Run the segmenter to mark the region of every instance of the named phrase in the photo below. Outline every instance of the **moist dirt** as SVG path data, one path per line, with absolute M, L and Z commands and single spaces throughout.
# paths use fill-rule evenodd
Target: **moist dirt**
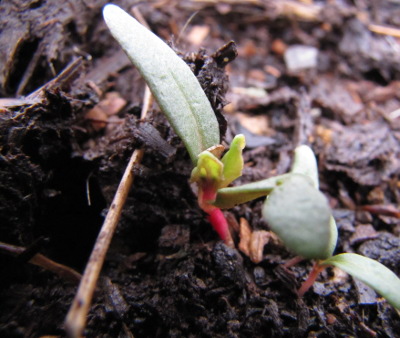
M 0 3 L 0 259 L 0 337 L 65 336 L 64 321 L 78 285 L 28 262 L 38 253 L 82 273 L 108 208 L 134 148 L 145 148 L 143 162 L 135 168 L 135 179 L 98 283 L 85 334 L 91 337 L 399 337 L 400 319 L 398 313 L 372 290 L 335 269 L 328 268 L 302 299 L 295 292 L 312 268 L 312 262 L 303 262 L 288 270 L 281 265 L 294 257 L 275 239 L 265 244 L 261 262 L 255 264 L 241 250 L 227 247 L 218 238 L 197 205 L 196 196 L 190 184 L 191 162 L 186 150 L 154 103 L 144 121 L 140 119 L 145 83 L 107 31 L 100 12 L 105 1 L 67 1 L 19 0 Z M 252 182 L 288 171 L 295 146 L 308 143 L 317 154 L 322 192 L 327 196 L 340 231 L 336 252 L 356 252 L 380 261 L 400 276 L 400 123 L 398 109 L 400 105 L 400 46 L 396 36 L 376 33 L 376 26 L 400 27 L 400 7 L 395 1 L 378 5 L 373 1 L 302 1 L 266 1 L 118 1 L 121 8 L 138 10 L 155 33 L 172 45 L 196 74 L 216 113 L 225 145 L 238 133 L 246 134 L 245 169 L 235 184 Z M 245 218 L 253 231 L 270 230 L 261 217 L 262 198 L 226 211 L 229 219 Z M 317 57 L 306 69 L 285 59 L 293 46 L 313 47 Z M 9 244 L 24 248 L 22 254 L 11 253 Z

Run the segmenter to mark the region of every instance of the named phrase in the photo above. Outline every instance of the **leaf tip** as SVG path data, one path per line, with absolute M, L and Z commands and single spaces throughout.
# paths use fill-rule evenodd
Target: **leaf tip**
M 246 144 L 245 136 L 243 134 L 239 134 L 235 136 L 234 141 L 236 141 L 239 148 L 242 150 L 245 148 Z
M 313 185 L 318 189 L 319 187 L 318 170 L 317 163 L 315 155 L 313 151 L 309 146 L 305 145 L 301 145 L 295 148 L 294 154 L 294 158 L 291 170 L 291 173 L 303 174 L 309 177 L 313 181 Z
M 123 11 L 117 5 L 111 4 L 106 4 L 103 8 L 103 17 L 108 24 L 108 21 L 114 17 L 121 11 Z

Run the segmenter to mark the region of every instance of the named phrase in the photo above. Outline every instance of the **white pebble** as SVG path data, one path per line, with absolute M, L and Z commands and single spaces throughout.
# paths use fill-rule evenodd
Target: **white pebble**
M 284 54 L 284 58 L 288 71 L 293 72 L 305 69 L 315 68 L 317 65 L 318 51 L 315 47 L 302 45 L 293 45 L 288 47 Z

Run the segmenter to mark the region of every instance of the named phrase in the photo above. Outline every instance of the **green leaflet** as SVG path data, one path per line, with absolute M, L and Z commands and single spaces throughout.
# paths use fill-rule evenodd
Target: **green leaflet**
M 104 7 L 103 14 L 105 21 L 113 36 L 117 40 L 140 72 L 151 90 L 159 105 L 177 134 L 183 141 L 193 162 L 196 163 L 198 154 L 220 142 L 219 126 L 211 105 L 195 76 L 183 60 L 159 38 L 143 26 L 127 13 L 117 6 L 108 4 Z
M 224 178 L 222 182 L 220 183 L 219 188 L 222 188 L 227 186 L 233 181 L 237 178 L 241 176 L 244 164 L 242 155 L 242 151 L 245 146 L 245 139 L 244 135 L 240 134 L 235 136 L 231 143 L 230 148 L 221 160 L 224 166 L 223 174 Z
M 324 259 L 330 257 L 332 253 L 332 235 L 330 223 L 331 221 L 331 211 L 326 198 L 321 192 L 314 187 L 309 177 L 301 174 L 292 174 L 285 181 L 271 192 L 266 201 L 263 208 L 263 217 L 268 223 L 272 231 L 277 234 L 289 250 L 302 257 L 309 259 Z
M 191 178 L 191 182 L 199 182 L 204 181 L 213 182 L 216 190 L 227 185 L 237 178 L 241 176 L 243 165 L 242 151 L 245 146 L 245 138 L 242 134 L 236 136 L 232 141 L 230 148 L 221 160 L 211 152 L 207 150 L 199 154 L 196 167 L 192 171 Z
M 198 160 L 197 165 L 192 171 L 191 176 L 191 182 L 203 182 L 203 183 L 207 182 L 213 184 L 217 190 L 219 183 L 223 178 L 223 164 L 218 158 L 208 151 L 204 151 L 198 156 Z
M 322 265 L 332 265 L 337 267 L 363 282 L 375 290 L 389 302 L 393 306 L 398 309 L 400 309 L 400 279 L 390 270 L 379 262 L 357 254 L 349 253 L 344 253 L 329 258 L 320 263 Z
M 216 202 L 215 200 L 214 205 L 220 208 L 231 208 L 239 204 L 245 203 L 254 199 L 268 195 L 272 190 L 280 184 L 286 179 L 292 175 L 290 174 L 286 174 L 278 176 L 269 178 L 264 180 L 251 183 L 235 187 L 231 187 L 219 189 L 217 195 Z

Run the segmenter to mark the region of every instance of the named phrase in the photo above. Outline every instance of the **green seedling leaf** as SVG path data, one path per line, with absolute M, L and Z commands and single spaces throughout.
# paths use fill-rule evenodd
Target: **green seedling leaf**
M 219 188 L 223 188 L 229 185 L 233 181 L 237 178 L 241 176 L 244 164 L 243 158 L 242 156 L 242 152 L 245 146 L 245 136 L 241 134 L 235 136 L 231 143 L 230 148 L 226 153 L 221 160 L 224 166 L 223 174 L 224 180 L 220 183 Z
M 269 178 L 264 180 L 243 185 L 235 187 L 231 187 L 219 189 L 217 193 L 217 197 L 214 205 L 220 208 L 231 208 L 239 204 L 245 203 L 254 199 L 268 195 L 272 190 L 280 184 L 292 174 L 285 174 L 278 176 Z
M 309 259 L 324 259 L 330 257 L 332 253 L 331 248 L 332 238 L 330 222 L 331 216 L 331 211 L 326 198 L 322 193 L 313 186 L 313 182 L 307 176 L 299 174 L 291 174 L 284 182 L 273 190 L 268 197 L 263 208 L 263 216 L 270 226 L 272 231 L 276 233 L 287 247 L 291 251 L 300 256 Z
M 314 154 L 312 150 L 309 146 L 305 145 L 301 145 L 296 148 L 294 152 L 294 159 L 290 173 L 301 174 L 308 176 L 312 181 L 315 188 L 319 190 L 319 186 L 318 171 L 317 162 Z
M 205 183 L 209 184 L 214 186 L 215 190 L 216 190 L 219 184 L 223 179 L 223 164 L 218 158 L 208 151 L 203 151 L 198 157 L 197 166 L 192 170 L 191 179 L 192 182 L 196 182 L 201 185 Z
M 112 34 L 122 47 L 145 80 L 161 108 L 175 131 L 185 144 L 193 163 L 197 163 L 197 156 L 203 151 L 215 145 L 220 143 L 219 125 L 209 101 L 195 76 L 185 62 L 168 46 L 158 37 L 117 6 L 109 4 L 104 7 L 103 14 L 106 23 Z
M 400 311 L 400 279 L 389 269 L 380 263 L 374 260 L 357 254 L 349 253 L 344 253 L 332 257 L 320 263 L 320 265 L 332 265 L 337 267 L 363 282 L 372 288 L 383 297 L 394 307 Z

